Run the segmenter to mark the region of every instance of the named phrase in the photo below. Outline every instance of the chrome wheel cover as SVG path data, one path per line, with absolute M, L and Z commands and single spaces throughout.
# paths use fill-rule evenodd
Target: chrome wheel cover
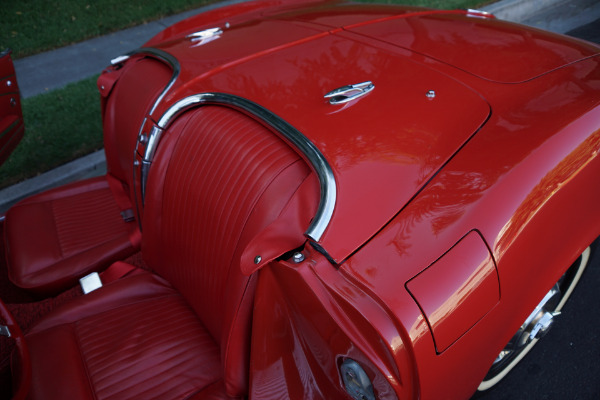
M 493 387 L 510 372 L 544 335 L 548 332 L 579 281 L 588 263 L 591 251 L 590 247 L 587 247 L 578 259 L 567 271 L 544 297 L 528 317 L 513 337 L 495 360 L 486 376 L 479 386 L 477 391 L 484 391 Z

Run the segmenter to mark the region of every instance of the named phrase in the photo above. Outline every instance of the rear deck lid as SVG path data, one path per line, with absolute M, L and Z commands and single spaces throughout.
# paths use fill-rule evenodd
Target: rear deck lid
M 372 23 L 367 22 L 344 27 L 347 30 L 411 50 L 459 68 L 487 80 L 504 83 L 516 83 L 529 80 L 555 69 L 599 53 L 600 47 L 564 36 L 495 19 L 474 17 L 449 12 L 417 15 L 408 14 Z
M 382 228 L 475 133 L 486 120 L 490 112 L 489 105 L 479 94 L 460 82 L 411 59 L 412 52 L 396 48 L 384 49 L 355 41 L 345 33 L 324 35 L 233 64 L 205 76 L 194 84 L 181 87 L 169 97 L 179 99 L 201 92 L 228 93 L 243 97 L 266 108 L 296 128 L 316 146 L 329 162 L 337 183 L 337 199 L 331 220 L 319 243 L 336 262 L 341 262 Z M 372 80 L 375 88 L 360 99 L 334 106 L 323 96 L 336 88 Z M 225 34 L 216 44 L 228 45 Z M 182 74 L 187 74 L 187 67 L 182 64 Z

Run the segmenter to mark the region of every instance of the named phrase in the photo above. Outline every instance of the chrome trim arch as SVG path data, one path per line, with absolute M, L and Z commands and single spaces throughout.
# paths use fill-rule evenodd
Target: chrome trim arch
M 147 122 L 166 95 L 171 89 L 181 73 L 181 67 L 177 59 L 169 53 L 159 49 L 148 47 L 143 47 L 111 60 L 111 65 L 118 65 L 126 62 L 134 55 L 144 55 L 149 56 L 170 66 L 172 70 L 172 75 L 168 83 L 154 102 L 150 110 L 142 122 L 138 131 L 137 139 L 133 156 L 134 163 L 133 174 L 133 183 L 137 182 L 136 177 L 136 169 L 135 162 L 140 144 L 143 139 L 143 130 Z M 143 205 L 145 190 L 145 181 L 142 177 L 149 172 L 150 163 L 146 162 L 144 157 L 141 163 L 140 181 L 141 199 Z M 139 215 L 139 206 L 137 198 L 137 192 L 135 192 L 137 214 Z M 148 142 L 148 147 L 155 147 L 157 144 Z M 148 140 L 152 137 L 148 134 Z M 139 221 L 140 227 L 141 229 L 141 221 Z
M 150 135 L 153 140 L 153 146 L 149 141 L 144 159 L 146 163 L 151 163 L 161 135 L 178 116 L 186 111 L 196 107 L 211 104 L 231 106 L 249 113 L 258 118 L 281 134 L 304 155 L 316 173 L 320 184 L 320 202 L 315 216 L 305 234 L 309 238 L 316 242 L 320 240 L 331 220 L 336 202 L 337 186 L 333 171 L 326 159 L 315 145 L 294 127 L 270 111 L 251 101 L 235 95 L 220 93 L 202 93 L 187 97 L 177 102 L 166 111 L 152 130 Z M 148 175 L 143 173 L 141 179 L 143 188 Z
M 164 51 L 154 48 L 147 47 L 142 47 L 131 52 L 127 54 L 130 56 L 139 54 L 143 55 L 144 54 L 149 55 L 169 65 L 173 69 L 173 73 L 171 79 L 167 85 L 158 97 L 155 102 L 148 115 L 152 115 L 166 94 L 171 88 L 179 76 L 181 69 L 180 65 L 178 61 L 175 57 L 168 53 Z
M 170 66 L 173 70 L 172 75 L 168 83 L 157 98 L 147 115 L 143 120 L 138 132 L 137 140 L 134 152 L 134 161 L 140 144 L 143 139 L 143 130 L 149 118 L 154 112 L 165 96 L 172 87 L 179 76 L 181 69 L 179 62 L 174 56 L 164 51 L 153 48 L 144 48 L 144 47 L 135 50 L 125 55 L 118 57 L 110 62 L 116 61 L 112 64 L 115 65 L 125 62 L 133 55 L 148 55 Z M 149 135 L 147 148 L 151 147 L 154 149 L 157 144 L 150 141 L 153 135 Z M 144 181 L 141 185 L 142 195 L 142 201 L 144 196 Z M 146 149 L 146 155 L 148 152 Z

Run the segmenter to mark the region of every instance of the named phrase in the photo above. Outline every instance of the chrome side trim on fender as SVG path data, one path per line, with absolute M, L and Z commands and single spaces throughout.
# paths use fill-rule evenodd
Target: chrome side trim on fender
M 169 108 L 158 121 L 158 126 L 154 126 L 150 133 L 143 162 L 149 166 L 153 159 L 158 144 L 163 133 L 178 116 L 186 111 L 196 107 L 212 104 L 230 106 L 251 114 L 258 118 L 281 134 L 286 140 L 300 151 L 311 165 L 318 177 L 320 184 L 320 200 L 318 210 L 305 235 L 316 242 L 320 240 L 331 220 L 336 202 L 336 181 L 332 169 L 326 159 L 315 145 L 301 133 L 287 122 L 263 107 L 249 100 L 235 95 L 220 93 L 202 93 L 187 97 L 179 101 Z M 141 185 L 145 188 L 148 168 L 142 168 Z

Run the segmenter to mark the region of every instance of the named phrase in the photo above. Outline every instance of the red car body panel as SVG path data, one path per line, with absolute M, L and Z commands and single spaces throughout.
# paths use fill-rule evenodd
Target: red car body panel
M 472 394 L 500 350 L 547 291 L 583 249 L 598 236 L 600 189 L 589 183 L 600 174 L 600 66 L 599 47 L 545 32 L 464 13 L 328 2 L 305 10 L 290 4 L 277 14 L 267 1 L 263 15 L 253 8 L 247 16 L 236 15 L 250 5 L 225 9 L 191 19 L 154 38 L 149 44 L 175 56 L 181 63 L 181 76 L 152 116 L 155 121 L 178 100 L 201 92 L 222 92 L 242 96 L 272 111 L 306 135 L 330 161 L 337 183 L 337 201 L 332 219 L 318 246 L 327 257 L 306 246 L 306 261 L 298 266 L 277 261 L 262 269 L 255 307 L 251 371 L 251 398 L 334 398 L 343 394 L 338 369 L 344 356 L 361 361 L 380 398 L 466 398 Z M 376 88 L 360 101 L 332 107 L 322 96 L 334 88 L 370 79 Z M 219 39 L 193 48 L 184 35 L 214 26 L 227 27 Z M 454 258 L 454 247 L 465 253 Z M 453 310 L 439 314 L 438 308 Z
M 258 105 L 297 129 L 328 162 L 335 182 L 335 206 L 324 234 L 282 254 L 279 241 L 260 243 L 271 257 L 263 265 L 257 256 L 254 269 L 241 260 L 243 274 L 257 273 L 250 355 L 249 397 L 259 399 L 301 398 L 326 399 L 347 397 L 340 371 L 344 359 L 356 359 L 371 380 L 377 399 L 465 399 L 473 394 L 499 353 L 535 307 L 583 250 L 600 234 L 600 158 L 600 48 L 594 45 L 504 22 L 476 13 L 403 7 L 358 5 L 339 2 L 264 1 L 233 5 L 190 18 L 158 34 L 129 59 L 155 57 L 173 66 L 173 78 L 150 111 L 138 121 L 141 128 L 136 150 L 140 162 L 151 146 L 143 137 L 151 130 L 170 129 L 160 124 L 181 101 L 200 94 L 226 94 Z M 324 95 L 337 88 L 370 80 L 376 88 L 361 98 L 341 105 L 331 105 Z M 143 162 L 135 167 L 137 205 L 143 212 Z M 187 36 L 213 27 L 223 31 L 204 40 Z M 236 105 L 219 104 L 244 113 L 267 125 L 264 118 Z M 157 165 L 153 176 L 158 180 L 168 167 Z M 271 130 L 294 146 L 292 139 L 270 125 Z M 182 277 L 191 299 L 196 288 Z M 300 154 L 318 175 L 317 168 L 306 153 Z M 102 79 L 119 72 L 119 62 Z M 291 251 L 301 251 L 302 258 L 294 262 Z M 160 252 L 158 240 L 147 253 Z M 176 215 L 177 201 L 169 209 Z
M 472 73 L 484 79 L 507 83 L 521 82 L 532 79 L 551 70 L 594 55 L 598 53 L 598 47 L 578 40 L 533 29 L 515 29 L 515 25 L 503 21 L 486 18 L 467 18 L 459 14 L 435 13 L 412 18 L 408 17 L 389 19 L 379 22 L 346 28 L 351 31 L 411 50 Z
M 473 391 L 498 353 L 542 297 L 583 249 L 597 236 L 600 217 L 596 206 L 600 193 L 588 180 L 599 173 L 600 163 L 596 155 L 599 148 L 598 109 L 585 107 L 583 98 L 597 90 L 597 59 L 590 60 L 561 71 L 563 76 L 553 76 L 554 83 L 533 82 L 527 86 L 541 85 L 536 90 L 555 92 L 553 85 L 571 75 L 573 80 L 583 71 L 596 70 L 583 91 L 576 90 L 570 97 L 564 92 L 539 108 L 534 105 L 540 100 L 534 95 L 521 97 L 524 104 L 508 104 L 491 117 L 486 125 L 411 204 L 404 209 L 377 237 L 341 267 L 366 290 L 380 298 L 383 304 L 401 314 L 398 318 L 404 326 L 409 327 L 418 367 L 423 398 L 437 398 L 456 392 L 456 398 L 468 397 L 467 386 Z M 420 311 L 407 309 L 407 299 L 399 285 L 417 274 L 455 244 L 458 238 L 476 228 L 489 244 L 497 264 L 500 281 L 501 302 L 442 355 L 437 354 Z M 521 114 L 525 110 L 536 110 L 539 117 L 529 120 Z M 507 118 L 513 109 L 514 120 Z M 539 264 L 540 269 L 526 267 Z M 573 118 L 570 123 L 562 118 Z M 390 268 L 391 262 L 398 267 Z
M 481 126 L 489 115 L 489 106 L 478 94 L 453 79 L 407 57 L 400 48 L 397 52 L 358 42 L 342 35 L 323 33 L 284 22 L 269 20 L 227 29 L 222 37 L 202 46 L 194 47 L 187 38 L 155 47 L 176 57 L 181 63 L 180 77 L 153 115 L 155 121 L 178 100 L 197 93 L 220 92 L 241 96 L 263 106 L 294 126 L 316 145 L 331 165 L 337 182 L 337 201 L 334 215 L 324 236 L 319 243 L 336 262 L 341 262 L 383 226 Z M 362 100 L 354 104 L 332 106 L 323 97 L 327 92 L 350 83 L 357 83 L 372 80 L 376 89 Z M 240 44 L 247 37 L 257 38 L 250 46 Z M 434 89 L 438 95 L 434 100 L 425 94 Z M 438 116 L 424 120 L 419 116 L 428 114 Z M 340 69 L 339 59 L 344 59 L 344 68 Z M 356 214 L 355 209 L 362 209 L 364 213 Z M 273 35 L 273 30 L 284 33 Z
M 463 238 L 450 250 L 430 266 L 406 283 L 406 288 L 417 303 L 426 319 L 434 340 L 437 354 L 441 354 L 490 311 L 500 300 L 500 289 L 498 275 L 495 264 L 484 241 L 476 232 L 472 231 Z
M 9 51 L 0 53 L 0 166 L 4 163 L 23 137 L 24 133 L 24 127 L 19 90 L 11 57 Z

